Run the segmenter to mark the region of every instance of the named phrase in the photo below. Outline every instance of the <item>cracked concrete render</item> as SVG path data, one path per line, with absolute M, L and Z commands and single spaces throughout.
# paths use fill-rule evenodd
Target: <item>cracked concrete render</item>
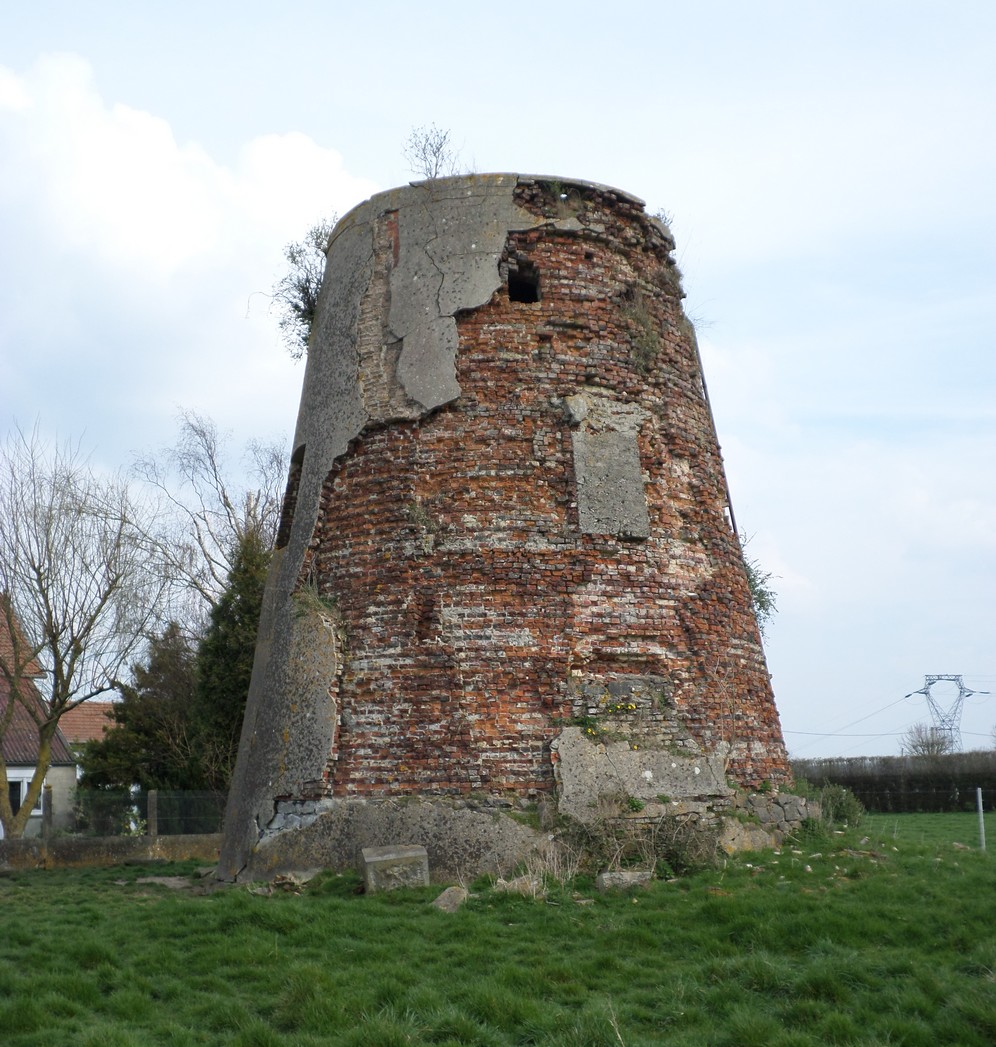
M 651 534 L 637 436 L 649 413 L 635 404 L 617 402 L 588 388 L 580 392 L 564 398 L 564 410 L 572 429 L 572 449 L 577 482 L 579 524 L 582 532 L 594 534 L 614 534 L 636 538 L 646 538 Z
M 342 220 L 330 245 L 329 258 L 334 273 L 326 282 L 327 300 L 319 304 L 316 320 L 320 327 L 316 345 L 329 336 L 326 326 L 358 312 L 355 288 L 348 279 L 359 270 L 369 275 L 373 257 L 372 231 L 379 216 L 391 213 L 397 214 L 396 260 L 389 274 L 389 307 L 387 322 L 391 336 L 403 343 L 395 378 L 424 414 L 460 396 L 454 369 L 457 344 L 455 313 L 484 305 L 501 283 L 498 262 L 509 233 L 538 225 L 542 221 L 513 202 L 517 176 L 502 175 L 421 183 L 384 193 L 359 206 Z M 350 347 L 337 338 L 331 355 L 336 365 L 346 364 L 348 372 L 357 375 L 355 358 L 349 361 Z M 359 433 L 355 415 L 343 415 L 339 446 Z M 312 434 L 299 431 L 298 444 Z
M 338 223 L 329 245 L 326 272 L 316 309 L 294 442 L 301 469 L 287 544 L 274 553 L 260 625 L 256 662 L 247 705 L 240 752 L 230 794 L 220 872 L 232 879 L 275 814 L 277 797 L 295 795 L 324 776 L 327 751 L 315 743 L 315 711 L 300 695 L 315 688 L 314 663 L 299 656 L 302 625 L 292 603 L 317 519 L 323 485 L 336 460 L 368 426 L 401 417 L 419 418 L 459 397 L 461 391 L 456 379 L 456 313 L 486 304 L 501 283 L 499 260 L 509 235 L 546 222 L 516 204 L 513 197 L 520 176 L 509 173 L 418 183 L 382 193 L 359 205 Z M 378 241 L 387 230 L 394 240 L 385 271 L 378 271 Z M 393 360 L 382 350 L 392 342 L 400 343 L 400 354 Z M 376 352 L 360 357 L 364 343 L 372 343 Z M 364 317 L 373 317 L 374 331 L 365 332 Z M 390 396 L 377 396 L 379 386 L 388 389 Z

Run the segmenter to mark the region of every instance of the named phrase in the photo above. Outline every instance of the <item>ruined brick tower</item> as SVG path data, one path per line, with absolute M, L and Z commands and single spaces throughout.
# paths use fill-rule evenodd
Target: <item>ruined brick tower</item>
M 708 772 L 698 794 L 720 796 L 728 776 L 747 787 L 788 779 L 787 761 L 755 620 L 692 326 L 684 316 L 671 234 L 634 196 L 592 183 L 507 174 L 439 179 L 378 194 L 341 219 L 333 234 L 309 352 L 283 517 L 268 585 L 241 747 L 226 819 L 221 874 L 304 863 L 333 864 L 364 843 L 390 842 L 371 813 L 380 801 L 396 812 L 401 796 L 437 802 L 408 833 L 453 835 L 458 801 L 483 797 L 500 806 L 584 787 L 583 778 L 605 776 L 595 752 L 609 741 L 626 752 L 631 779 L 657 791 L 683 758 Z

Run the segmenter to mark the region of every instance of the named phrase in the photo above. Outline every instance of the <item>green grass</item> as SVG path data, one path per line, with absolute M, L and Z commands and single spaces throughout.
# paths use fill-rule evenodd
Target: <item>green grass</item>
M 866 814 L 862 826 L 863 831 L 873 830 L 877 834 L 894 842 L 912 843 L 930 846 L 941 846 L 955 842 L 976 848 L 980 844 L 978 815 L 975 811 L 934 814 Z M 984 815 L 987 849 L 996 852 L 996 813 L 991 812 Z
M 462 911 L 443 915 L 428 904 L 440 888 L 372 896 L 356 894 L 356 877 L 325 875 L 302 893 L 261 896 L 240 887 L 206 895 L 136 883 L 141 876 L 191 872 L 191 867 L 14 873 L 0 877 L 0 1041 L 11 1047 L 131 1047 L 228 1044 L 244 1047 L 343 1045 L 621 1045 L 811 1047 L 827 1044 L 987 1047 L 996 1041 L 996 865 L 992 856 L 952 845 L 976 843 L 972 821 L 959 815 L 871 816 L 849 833 L 727 861 L 722 867 L 631 895 L 596 895 L 586 880 L 539 901 L 495 893 L 482 880 Z

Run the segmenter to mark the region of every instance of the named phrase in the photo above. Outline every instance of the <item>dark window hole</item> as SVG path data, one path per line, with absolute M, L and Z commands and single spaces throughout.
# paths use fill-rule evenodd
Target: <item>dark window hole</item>
M 536 303 L 541 300 L 539 274 L 533 266 L 525 265 L 515 269 L 509 268 L 508 277 L 508 284 L 509 300 L 513 302 L 530 303 Z
M 294 451 L 291 460 L 287 487 L 285 492 L 275 545 L 277 549 L 284 548 L 289 542 L 296 506 L 303 465 L 305 450 L 305 446 L 301 445 Z

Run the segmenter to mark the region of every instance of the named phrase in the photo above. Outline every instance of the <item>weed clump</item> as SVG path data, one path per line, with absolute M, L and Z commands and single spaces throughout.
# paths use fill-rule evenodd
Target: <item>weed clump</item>
M 799 777 L 795 783 L 794 791 L 803 798 L 818 801 L 821 812 L 821 820 L 826 830 L 831 830 L 858 826 L 865 814 L 865 808 L 856 795 L 844 786 L 828 783 L 821 786 L 816 786 Z
M 865 810 L 861 802 L 855 794 L 845 787 L 833 784 L 826 784 L 821 788 L 819 799 L 823 820 L 835 828 L 844 827 L 855 827 L 859 825 L 864 815 Z
M 566 819 L 557 832 L 558 843 L 578 856 L 578 872 L 593 874 L 601 871 L 633 868 L 650 869 L 657 877 L 684 875 L 711 867 L 716 862 L 718 851 L 718 837 L 716 832 L 685 819 L 669 815 L 651 818 L 637 818 L 608 813 L 588 824 Z M 624 808 L 637 815 L 644 805 L 637 809 L 627 797 Z

